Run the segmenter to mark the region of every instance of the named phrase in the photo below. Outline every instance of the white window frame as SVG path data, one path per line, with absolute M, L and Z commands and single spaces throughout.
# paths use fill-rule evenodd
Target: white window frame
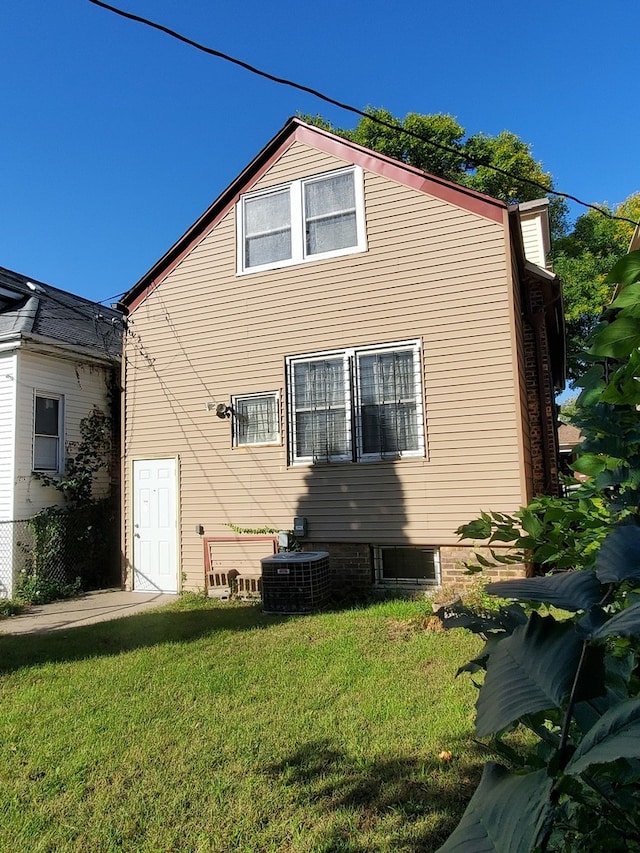
M 432 587 L 441 585 L 440 553 L 438 548 L 430 546 L 394 545 L 372 545 L 375 584 L 379 586 L 394 587 Z M 434 569 L 435 578 L 385 578 L 383 572 L 383 551 L 394 549 L 400 549 L 424 551 L 433 555 Z
M 59 394 L 35 389 L 33 399 L 32 458 L 32 471 L 37 472 L 59 474 L 63 472 L 64 466 L 64 396 Z M 58 426 L 56 438 L 57 442 L 56 453 L 56 468 L 51 468 L 36 465 L 36 446 L 38 438 L 51 438 L 54 436 L 36 433 L 36 423 L 37 399 L 50 400 L 54 400 L 58 402 Z
M 349 361 L 347 352 L 343 350 L 331 350 L 298 357 L 287 358 L 287 392 L 289 423 L 290 449 L 290 457 L 293 464 L 311 464 L 319 461 L 324 462 L 351 462 L 353 441 L 351 421 L 351 386 Z M 339 408 L 345 412 L 345 420 L 346 438 L 349 449 L 346 454 L 333 454 L 321 457 L 307 456 L 297 456 L 296 451 L 298 437 L 297 433 L 296 416 L 296 411 L 304 411 L 304 407 L 296 408 L 295 403 L 295 394 L 294 373 L 296 365 L 335 359 L 342 359 L 343 373 L 344 404 Z
M 238 275 L 249 274 L 367 251 L 367 246 L 364 207 L 364 180 L 362 168 L 356 165 L 345 168 L 315 175 L 241 196 L 236 206 L 236 225 L 237 271 Z M 305 185 L 331 178 L 342 174 L 353 174 L 354 180 L 356 231 L 356 244 L 351 246 L 320 253 L 309 254 L 306 249 L 306 223 L 304 199 Z M 266 197 L 288 191 L 291 217 L 291 257 L 255 266 L 247 266 L 245 260 L 245 209 L 246 203 L 262 196 Z
M 387 345 L 355 349 L 353 357 L 353 367 L 356 390 L 355 418 L 357 447 L 356 454 L 358 461 L 378 461 L 384 459 L 420 457 L 424 457 L 425 453 L 423 396 L 422 391 L 422 362 L 420 341 L 415 340 L 395 343 Z M 360 414 L 362 410 L 360 372 L 359 361 L 362 356 L 381 354 L 387 352 L 411 352 L 413 356 L 413 369 L 415 404 L 415 413 L 418 443 L 418 447 L 414 450 L 407 450 L 383 452 L 365 452 L 363 446 L 364 442 L 362 418 Z
M 237 448 L 267 446 L 281 445 L 280 412 L 280 391 L 268 391 L 266 392 L 254 392 L 246 394 L 234 395 L 231 397 L 232 419 L 232 445 Z M 251 441 L 240 442 L 241 417 L 239 410 L 242 401 L 249 400 L 259 398 L 270 398 L 274 400 L 275 406 L 275 437 L 266 441 L 255 442 Z
M 292 465 L 326 462 L 370 462 L 402 458 L 423 458 L 425 454 L 425 427 L 422 384 L 422 353 L 420 340 L 410 340 L 373 346 L 339 349 L 287 357 L 286 362 L 287 396 L 287 412 L 289 443 L 289 460 Z M 398 351 L 411 351 L 413 355 L 416 414 L 416 423 L 418 434 L 418 449 L 411 450 L 371 453 L 365 453 L 363 449 L 363 431 L 361 415 L 361 398 L 359 376 L 359 356 Z M 326 457 L 298 456 L 296 452 L 297 442 L 296 412 L 302 410 L 296 406 L 294 373 L 295 365 L 339 357 L 343 359 L 344 369 L 344 399 L 348 453 L 331 455 Z

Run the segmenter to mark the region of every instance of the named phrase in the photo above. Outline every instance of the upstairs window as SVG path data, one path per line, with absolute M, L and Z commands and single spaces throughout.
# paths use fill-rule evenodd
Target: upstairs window
M 33 471 L 58 472 L 62 470 L 62 456 L 61 452 L 62 440 L 62 421 L 63 409 L 61 397 L 36 394 L 35 400 L 33 455 Z
M 416 341 L 371 348 L 362 348 L 297 357 L 288 359 L 288 381 L 290 452 L 292 462 L 325 462 L 366 461 L 424 455 L 424 437 L 420 349 Z
M 344 172 L 303 182 L 304 198 L 304 221 L 307 256 L 330 253 L 358 246 L 356 198 L 354 176 L 354 172 Z
M 244 268 L 250 268 L 271 265 L 283 260 L 289 260 L 292 255 L 291 230 L 291 210 L 289 192 L 285 190 L 266 194 L 246 199 L 244 203 Z
M 242 196 L 238 206 L 237 229 L 238 255 L 238 273 L 271 269 L 317 259 L 337 256 L 365 250 L 366 246 L 363 207 L 363 180 L 361 168 L 354 167 L 348 169 L 294 181 L 287 185 Z

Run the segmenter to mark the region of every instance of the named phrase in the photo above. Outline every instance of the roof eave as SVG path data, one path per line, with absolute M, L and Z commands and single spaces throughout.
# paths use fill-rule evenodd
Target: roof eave
M 0 335 L 0 352 L 21 348 L 27 348 L 49 353 L 68 358 L 80 358 L 84 361 L 89 361 L 105 365 L 119 364 L 121 360 L 121 354 L 100 353 L 96 350 L 85 346 L 68 343 L 44 336 L 20 332 Z

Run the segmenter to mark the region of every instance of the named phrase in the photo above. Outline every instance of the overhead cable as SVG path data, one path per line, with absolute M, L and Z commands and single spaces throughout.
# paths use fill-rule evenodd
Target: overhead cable
M 445 152 L 466 160 L 475 167 L 481 166 L 509 178 L 531 185 L 544 191 L 582 206 L 596 211 L 607 218 L 627 222 L 635 226 L 640 224 L 630 218 L 613 214 L 597 205 L 588 203 L 571 194 L 555 190 L 536 180 L 516 175 L 481 159 L 470 158 L 458 149 L 433 140 L 353 106 L 335 99 L 317 90 L 286 78 L 279 77 L 223 52 L 204 45 L 164 25 L 114 6 L 100 0 L 87 0 L 92 4 L 105 9 L 117 15 L 155 29 L 200 51 L 236 65 L 254 74 L 281 85 L 288 86 L 311 95 L 340 109 L 350 112 L 395 132 L 400 132 Z

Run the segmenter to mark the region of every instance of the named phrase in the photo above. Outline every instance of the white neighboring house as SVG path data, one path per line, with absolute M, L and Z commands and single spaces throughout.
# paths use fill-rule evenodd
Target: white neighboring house
M 25 526 L 15 523 L 28 519 L 45 507 L 63 503 L 62 495 L 55 488 L 43 485 L 33 474 L 38 471 L 53 475 L 63 473 L 70 446 L 80 438 L 79 423 L 96 408 L 109 412 L 115 370 L 121 359 L 122 316 L 119 312 L 0 267 L 0 597 L 13 597 L 17 575 L 22 562 L 22 552 L 18 544 Z M 110 478 L 105 475 L 104 482 L 96 485 L 107 494 Z

